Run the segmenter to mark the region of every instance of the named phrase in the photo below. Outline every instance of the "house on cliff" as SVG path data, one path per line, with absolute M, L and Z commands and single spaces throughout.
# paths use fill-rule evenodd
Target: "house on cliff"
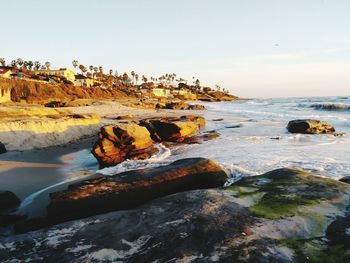
M 69 81 L 73 83 L 75 83 L 75 74 L 73 71 L 66 68 L 61 68 L 57 70 L 49 70 L 51 69 L 43 70 L 36 70 L 33 72 L 37 75 L 43 75 L 52 76 L 63 77 Z
M 11 76 L 12 73 L 13 75 L 13 68 L 9 67 L 0 67 L 0 77 L 6 78 L 10 78 Z
M 94 85 L 95 81 L 94 79 L 87 77 L 81 74 L 77 74 L 79 75 L 75 75 L 75 80 L 74 84 L 75 86 L 86 87 L 92 87 Z

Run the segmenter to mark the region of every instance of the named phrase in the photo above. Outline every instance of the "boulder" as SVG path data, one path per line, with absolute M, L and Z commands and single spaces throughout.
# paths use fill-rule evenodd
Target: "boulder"
M 340 179 L 338 180 L 345 183 L 350 184 L 350 176 L 347 176 L 343 177 Z
M 323 121 L 308 119 L 303 119 L 301 120 L 294 120 L 289 122 L 287 126 L 287 130 L 292 133 L 317 134 L 330 134 L 335 132 L 335 128 L 329 124 Z
M 189 105 L 188 110 L 206 110 L 206 107 L 203 105 L 197 104 L 193 104 L 195 105 Z
M 47 209 L 49 218 L 60 220 L 66 220 L 84 217 L 112 210 L 129 209 L 153 199 L 163 196 L 189 190 L 195 189 L 210 188 L 222 186 L 225 182 L 227 178 L 226 172 L 215 162 L 204 158 L 192 158 L 176 161 L 169 165 L 155 168 L 145 169 L 126 172 L 110 176 L 104 176 L 90 180 L 84 181 L 70 186 L 68 190 L 50 194 L 51 202 Z
M 180 110 L 185 110 L 189 109 L 190 105 L 185 102 L 181 101 L 179 102 L 174 102 L 166 103 L 165 105 L 165 109 Z
M 150 136 L 149 131 L 144 127 L 140 126 L 135 123 L 121 123 L 116 125 L 110 125 L 102 127 L 100 132 L 98 141 L 95 144 L 92 150 L 92 154 L 96 157 L 101 167 L 113 166 L 122 162 L 127 159 L 146 159 L 153 155 L 157 151 Z
M 116 116 L 116 120 L 128 120 L 133 119 L 133 116 L 131 115 L 122 115 L 117 117 Z
M 13 192 L 7 191 L 0 191 L 0 208 L 1 210 L 6 209 L 11 209 L 16 207 L 20 204 L 20 200 Z
M 54 108 L 65 107 L 66 105 L 66 103 L 65 102 L 57 101 L 53 101 L 49 102 L 44 105 L 45 107 Z
M 4 144 L 0 142 L 0 154 L 2 154 L 7 152 L 6 148 Z

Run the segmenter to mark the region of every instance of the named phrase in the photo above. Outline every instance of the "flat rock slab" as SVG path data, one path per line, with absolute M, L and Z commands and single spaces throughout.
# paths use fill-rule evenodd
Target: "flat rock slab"
M 177 161 L 169 165 L 153 168 L 131 171 L 118 174 L 111 176 L 104 176 L 90 180 L 84 181 L 70 186 L 68 190 L 50 194 L 51 202 L 48 208 L 48 217 L 61 220 L 66 220 L 84 217 L 107 211 L 125 209 L 129 209 L 153 199 L 163 196 L 176 193 L 195 189 L 212 188 L 223 186 L 228 177 L 225 171 L 216 162 L 203 158 L 190 158 Z

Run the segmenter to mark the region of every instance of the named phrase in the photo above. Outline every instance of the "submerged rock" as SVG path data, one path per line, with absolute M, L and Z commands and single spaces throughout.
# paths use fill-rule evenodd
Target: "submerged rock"
M 155 168 L 145 169 L 126 172 L 110 176 L 104 176 L 90 180 L 84 181 L 70 186 L 68 190 L 50 194 L 51 202 L 48 208 L 48 213 L 49 217 L 61 220 L 65 220 L 83 217 L 112 210 L 129 209 L 153 199 L 163 196 L 179 192 L 195 189 L 219 187 L 223 185 L 228 177 L 226 173 L 216 162 L 203 158 L 191 158 L 177 161 L 169 165 Z
M 292 133 L 296 133 L 315 134 L 330 134 L 335 132 L 335 128 L 331 125 L 326 122 L 317 120 L 308 119 L 304 119 L 302 120 L 294 120 L 289 122 L 287 126 L 287 130 Z
M 13 192 L 7 191 L 0 191 L 0 208 L 1 210 L 6 209 L 11 209 L 16 207 L 19 206 L 20 202 L 20 200 Z
M 98 141 L 95 144 L 92 150 L 92 154 L 96 157 L 101 167 L 113 166 L 122 162 L 127 159 L 146 159 L 151 157 L 156 151 L 156 149 L 153 144 L 149 131 L 144 127 L 140 126 L 135 123 L 122 123 L 115 125 L 110 125 L 102 127 L 100 132 Z
M 0 142 L 0 154 L 2 154 L 7 152 L 6 148 L 4 144 Z

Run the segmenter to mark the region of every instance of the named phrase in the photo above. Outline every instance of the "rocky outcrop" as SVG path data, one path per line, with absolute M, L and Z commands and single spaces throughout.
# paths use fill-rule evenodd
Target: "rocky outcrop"
M 199 131 L 199 129 L 205 126 L 205 119 L 202 117 L 190 115 L 186 116 L 182 116 L 181 118 L 166 118 L 150 119 L 142 120 L 139 124 L 146 127 L 151 133 L 152 137 L 155 141 L 178 142 L 183 142 L 187 139 L 196 135 Z
M 6 148 L 4 144 L 0 142 L 0 154 L 2 154 L 7 152 Z
M 137 123 L 135 122 L 121 123 L 114 125 L 109 125 L 101 128 L 98 140 L 92 150 L 93 155 L 96 157 L 101 167 L 113 166 L 122 162 L 128 159 L 147 159 L 157 152 L 156 148 L 154 146 L 154 142 L 184 142 L 198 133 L 200 128 L 205 127 L 205 120 L 203 117 L 192 115 L 187 115 L 179 118 L 175 117 L 155 118 L 142 120 Z
M 160 198 L 132 210 L 113 212 L 59 225 L 25 235 L 3 238 L 0 242 L 0 260 L 23 261 L 29 258 L 39 258 L 43 261 L 49 261 L 53 258 L 60 258 L 66 262 L 89 262 L 110 261 L 133 262 L 262 262 L 329 262 L 350 262 L 349 232 L 349 185 L 330 179 L 318 177 L 301 170 L 287 169 L 279 169 L 259 176 L 247 177 L 225 189 L 197 190 L 179 193 Z
M 206 110 L 206 107 L 204 105 L 196 104 L 192 104 L 194 105 L 189 105 L 188 109 L 191 110 Z
M 335 128 L 329 124 L 323 121 L 308 119 L 305 119 L 301 120 L 294 120 L 289 122 L 287 126 L 287 130 L 292 133 L 296 133 L 315 134 L 330 134 L 335 132 Z
M 145 128 L 135 123 L 122 123 L 115 125 L 110 125 L 102 127 L 100 132 L 98 141 L 95 144 L 92 150 L 92 154 L 96 157 L 101 167 L 113 166 L 122 162 L 127 159 L 146 159 L 153 155 L 157 151 L 153 144 L 153 140 L 151 139 L 149 131 Z
M 181 101 L 179 102 L 174 102 L 166 103 L 164 108 L 166 109 L 179 110 L 185 110 L 189 109 L 190 105 L 188 103 Z
M 0 210 L 7 209 L 9 209 L 17 207 L 20 203 L 20 199 L 12 192 L 8 191 L 0 191 Z
M 153 199 L 163 196 L 179 192 L 195 189 L 219 187 L 223 185 L 228 177 L 226 173 L 216 162 L 203 158 L 192 158 L 177 161 L 169 165 L 160 167 L 126 172 L 112 176 L 104 176 L 72 185 L 66 191 L 50 194 L 51 202 L 48 208 L 48 213 L 49 217 L 61 220 L 73 219 L 113 210 L 129 209 Z

